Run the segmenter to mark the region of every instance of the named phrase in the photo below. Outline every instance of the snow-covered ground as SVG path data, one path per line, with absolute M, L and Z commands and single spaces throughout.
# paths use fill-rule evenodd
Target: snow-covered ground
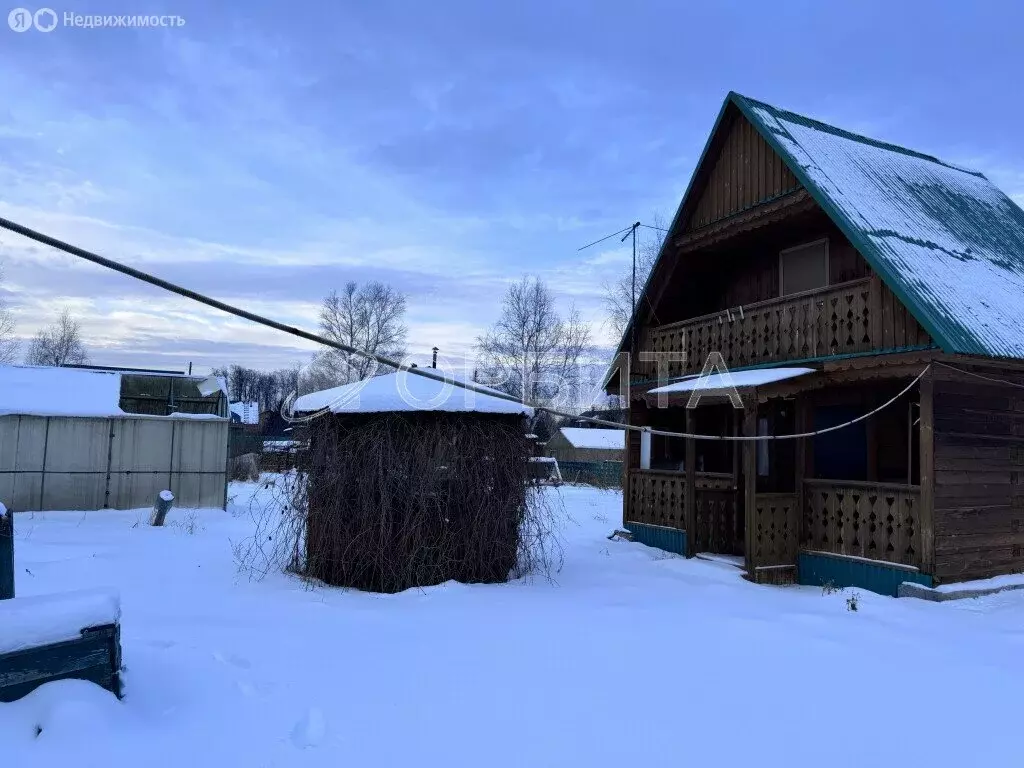
M 281 574 L 257 582 L 239 575 L 231 546 L 252 534 L 249 501 L 258 486 L 235 484 L 230 512 L 171 512 L 171 528 L 148 528 L 145 512 L 48 513 L 16 517 L 17 590 L 25 596 L 69 589 L 115 587 L 121 592 L 126 696 L 122 702 L 93 685 L 72 681 L 52 683 L 14 704 L 0 704 L 0 766 L 210 767 L 337 766 L 587 766 L 994 766 L 1019 762 L 1019 684 L 1024 677 L 1024 590 L 951 604 L 859 594 L 856 612 L 848 610 L 849 591 L 825 595 L 820 589 L 758 587 L 744 581 L 730 564 L 681 559 L 637 544 L 605 539 L 619 518 L 620 494 L 574 487 L 547 490 L 566 503 L 565 564 L 554 585 L 542 579 L 495 586 L 447 585 L 388 597 L 307 586 Z

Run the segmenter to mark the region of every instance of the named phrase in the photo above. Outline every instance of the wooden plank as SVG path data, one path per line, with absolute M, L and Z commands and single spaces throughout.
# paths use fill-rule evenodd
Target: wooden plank
M 696 441 L 688 437 L 685 441 L 685 468 L 686 476 L 684 492 L 684 508 L 685 522 L 684 527 L 687 532 L 687 556 L 692 557 L 696 552 L 697 538 L 696 511 L 696 456 L 695 449 Z M 694 409 L 686 407 L 686 431 L 694 434 Z
M 743 512 L 745 520 L 745 544 L 744 549 L 746 569 L 748 573 L 753 573 L 754 563 L 752 558 L 754 547 L 754 540 L 756 517 L 756 440 L 742 441 L 742 449 L 744 485 L 744 493 Z M 756 435 L 757 406 L 756 401 L 746 403 L 743 412 L 743 434 L 749 436 Z
M 14 513 L 10 509 L 0 514 L 0 600 L 15 598 L 14 544 Z
M 933 573 L 936 541 L 935 530 L 936 515 L 935 510 L 934 427 L 934 381 L 928 372 L 922 379 L 919 385 L 919 467 L 920 501 L 918 513 L 920 530 L 921 568 L 924 573 Z

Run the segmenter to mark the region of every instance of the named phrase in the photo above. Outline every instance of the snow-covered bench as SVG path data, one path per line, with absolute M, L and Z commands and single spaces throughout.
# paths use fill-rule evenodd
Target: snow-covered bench
M 120 603 L 118 593 L 107 590 L 76 591 L 44 596 L 14 597 L 13 589 L 13 516 L 0 505 L 0 551 L 0 577 L 0 581 L 10 580 L 10 588 L 0 598 L 0 702 L 10 702 L 23 697 L 42 684 L 52 681 L 71 678 L 91 681 L 121 697 Z
M 15 701 L 46 682 L 71 678 L 91 681 L 121 697 L 120 603 L 118 595 L 112 591 L 94 590 L 0 600 L 0 702 Z

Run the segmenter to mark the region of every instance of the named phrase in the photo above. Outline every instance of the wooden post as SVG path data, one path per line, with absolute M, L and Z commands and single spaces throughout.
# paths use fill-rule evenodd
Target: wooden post
M 0 600 L 13 598 L 15 594 L 14 567 L 14 529 L 13 512 L 6 509 L 4 505 L 0 502 Z
M 743 500 L 743 492 L 740 484 L 742 475 L 741 468 L 742 443 L 734 440 L 731 445 L 732 451 L 732 476 L 733 504 L 736 511 L 733 535 L 735 541 L 740 542 L 740 530 L 745 531 L 745 527 Z M 743 410 L 734 408 L 733 413 L 732 435 L 737 436 L 742 435 L 743 423 Z
M 795 453 L 795 487 L 797 503 L 797 542 L 803 542 L 804 532 L 802 528 L 806 501 L 804 483 L 807 471 L 809 444 L 813 438 L 800 438 L 796 440 Z M 795 424 L 797 433 L 812 432 L 811 408 L 807 395 L 803 393 L 798 393 L 796 401 Z
M 691 438 L 685 438 L 685 447 L 684 525 L 687 536 L 687 557 L 693 557 L 696 553 L 697 536 L 696 491 L 696 463 L 695 440 Z M 694 409 L 685 407 L 685 416 L 686 433 L 694 433 Z
M 155 503 L 151 520 L 151 525 L 158 527 L 163 526 L 167 515 L 173 504 L 174 498 L 173 493 L 168 490 L 163 490 L 158 495 Z
M 934 376 L 930 370 L 920 381 L 920 417 L 919 450 L 920 472 L 920 506 L 919 515 L 921 572 L 928 574 L 935 574 L 934 523 L 934 485 L 935 481 L 934 462 Z
M 754 542 L 756 535 L 756 498 L 757 466 L 756 461 L 757 441 L 747 440 L 742 442 L 743 460 L 744 491 L 745 541 L 744 553 L 746 569 L 751 578 L 755 578 Z M 743 418 L 744 436 L 755 436 L 757 431 L 757 399 L 751 399 L 745 403 Z
M 871 481 L 878 481 L 878 451 L 879 447 L 878 424 L 878 418 L 869 418 L 865 424 L 867 458 L 866 456 L 866 480 Z M 864 412 L 868 412 L 874 409 L 878 403 L 878 399 L 872 391 L 863 399 L 864 405 Z

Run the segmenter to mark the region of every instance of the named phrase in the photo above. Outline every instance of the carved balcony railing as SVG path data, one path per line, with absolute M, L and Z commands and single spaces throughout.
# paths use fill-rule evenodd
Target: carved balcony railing
M 894 348 L 928 343 L 928 336 L 877 277 L 869 277 L 817 290 L 787 296 L 649 329 L 640 346 L 641 351 L 659 356 L 662 361 L 661 376 L 670 378 L 699 373 L 711 352 L 719 352 L 729 368 Z M 644 360 L 641 353 L 633 363 L 635 379 L 648 380 L 659 376 L 656 360 Z
M 915 486 L 832 480 L 806 480 L 804 486 L 804 501 L 801 548 L 808 551 L 819 551 L 915 566 L 921 565 L 920 486 Z

